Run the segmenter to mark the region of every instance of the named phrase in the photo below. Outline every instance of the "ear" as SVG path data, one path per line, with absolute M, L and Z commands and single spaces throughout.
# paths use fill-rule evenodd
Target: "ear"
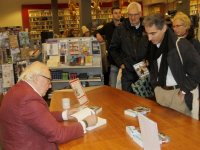
M 162 30 L 164 32 L 166 32 L 167 28 L 167 24 L 166 26 L 165 24 Z
M 34 76 L 33 74 L 33 81 L 36 85 L 39 81 L 39 76 L 35 74 Z

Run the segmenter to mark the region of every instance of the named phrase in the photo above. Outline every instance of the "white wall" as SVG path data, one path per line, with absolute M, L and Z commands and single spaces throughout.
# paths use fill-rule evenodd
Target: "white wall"
M 22 24 L 22 5 L 29 4 L 50 4 L 51 2 L 51 0 L 0 0 L 0 27 L 13 26 L 22 26 L 23 22 Z M 58 3 L 68 3 L 68 0 L 58 0 Z

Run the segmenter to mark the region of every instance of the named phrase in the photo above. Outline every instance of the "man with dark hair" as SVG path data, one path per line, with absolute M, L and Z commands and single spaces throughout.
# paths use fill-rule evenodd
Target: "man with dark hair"
M 141 11 L 141 6 L 140 4 L 136 2 L 131 2 L 127 8 L 128 16 L 129 17 L 125 19 L 121 25 L 116 28 L 114 33 L 112 39 L 109 50 L 113 59 L 119 68 L 122 68 L 122 76 L 121 80 L 122 84 L 122 90 L 132 93 L 134 93 L 132 89 L 131 84 L 136 82 L 139 78 L 136 72 L 133 67 L 136 63 L 143 61 L 145 57 L 146 50 L 148 42 L 147 37 L 144 33 L 144 28 L 142 25 L 142 19 L 140 18 L 142 14 Z
M 104 85 L 109 85 L 109 75 L 110 77 L 110 82 L 111 86 L 115 88 L 116 86 L 118 70 L 118 68 L 113 60 L 109 51 L 110 41 L 111 43 L 112 36 L 116 27 L 120 24 L 121 15 L 121 11 L 119 7 L 114 7 L 111 9 L 113 21 L 110 22 L 105 24 L 101 29 L 97 30 L 94 33 L 94 35 L 100 43 L 101 42 L 103 41 L 102 35 L 106 35 L 105 36 L 107 43 L 107 48 L 108 54 L 107 59 L 108 61 L 111 65 L 111 67 L 108 66 L 108 73 L 107 71 L 104 75 Z
M 174 34 L 171 29 L 167 27 L 166 22 L 164 16 L 158 13 L 151 13 L 146 16 L 143 22 L 146 31 L 150 42 L 148 48 L 147 54 L 150 65 L 150 77 L 151 83 L 154 88 L 156 100 L 160 105 L 171 108 L 185 114 L 190 116 L 190 115 L 194 118 L 198 119 L 198 115 L 199 103 L 196 95 L 194 94 L 197 89 L 195 89 L 200 81 L 200 58 L 197 52 L 189 41 L 184 38 L 181 38 Z M 193 97 L 196 97 L 194 100 Z

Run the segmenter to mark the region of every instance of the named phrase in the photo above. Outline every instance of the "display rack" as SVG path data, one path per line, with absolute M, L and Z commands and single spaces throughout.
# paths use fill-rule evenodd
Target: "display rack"
M 199 11 L 198 12 L 198 7 L 199 5 L 198 0 L 190 0 L 190 15 L 194 15 L 198 13 Z

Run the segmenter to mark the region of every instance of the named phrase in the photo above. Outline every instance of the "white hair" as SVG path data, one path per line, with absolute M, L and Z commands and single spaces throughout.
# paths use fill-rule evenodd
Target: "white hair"
M 44 63 L 37 61 L 34 62 L 30 65 L 27 67 L 25 69 L 20 76 L 18 80 L 18 82 L 20 81 L 24 81 L 28 82 L 29 81 L 33 81 L 33 76 L 35 75 L 42 74 L 44 71 L 44 69 L 48 69 L 48 68 Z
M 132 8 L 137 7 L 139 11 L 140 14 L 141 12 L 141 5 L 140 4 L 136 2 L 133 2 L 129 4 L 127 8 L 127 13 L 129 9 Z

